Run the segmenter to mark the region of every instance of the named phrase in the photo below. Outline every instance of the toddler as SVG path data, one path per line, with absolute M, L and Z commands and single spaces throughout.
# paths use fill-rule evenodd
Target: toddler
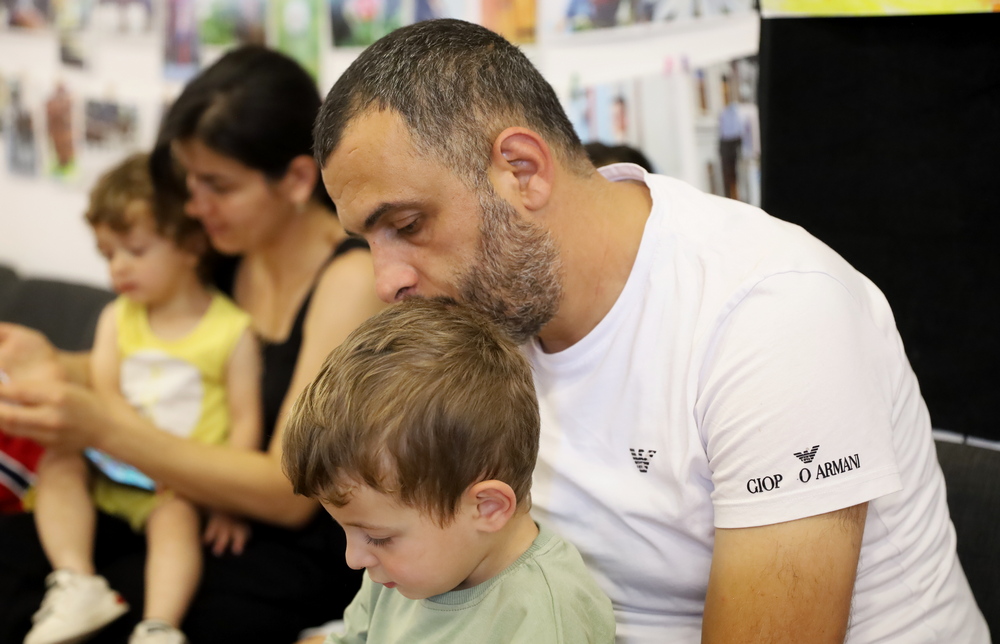
M 200 225 L 179 209 L 155 204 L 146 155 L 137 153 L 101 177 L 91 193 L 87 219 L 95 233 L 98 249 L 108 262 L 112 286 L 119 295 L 100 316 L 90 361 L 92 385 L 107 406 L 119 406 L 121 413 L 139 413 L 162 430 L 205 443 L 228 443 L 248 450 L 260 447 L 259 356 L 249 317 L 224 296 L 204 285 L 201 268 L 208 244 Z M 181 644 L 186 641 L 179 628 L 201 577 L 201 521 L 198 510 L 186 500 L 150 482 L 145 476 L 98 452 L 61 452 L 49 450 L 40 461 L 34 501 L 35 519 L 42 546 L 54 570 L 46 581 L 49 588 L 24 644 L 54 644 L 82 641 L 129 610 L 125 600 L 94 570 L 93 549 L 96 509 L 121 517 L 147 536 L 144 617 L 131 634 L 130 644 Z M 220 512 L 211 512 L 203 537 L 219 555 L 228 548 L 240 553 L 249 535 L 247 525 Z

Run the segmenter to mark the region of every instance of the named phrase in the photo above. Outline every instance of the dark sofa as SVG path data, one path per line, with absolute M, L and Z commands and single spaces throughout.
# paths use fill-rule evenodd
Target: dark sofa
M 81 284 L 52 279 L 23 277 L 9 267 L 0 265 L 0 321 L 18 323 L 37 329 L 45 334 L 57 348 L 72 351 L 86 350 L 91 347 L 98 318 L 102 309 L 115 296 L 110 291 Z

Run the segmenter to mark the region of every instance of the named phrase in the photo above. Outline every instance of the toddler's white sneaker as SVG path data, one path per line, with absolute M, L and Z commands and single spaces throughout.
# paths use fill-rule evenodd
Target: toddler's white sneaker
M 139 623 L 133 631 L 129 639 L 129 644 L 187 644 L 187 640 L 184 634 L 180 630 L 161 620 L 153 619 L 146 619 Z
M 40 608 L 32 617 L 33 625 L 23 644 L 75 644 L 83 641 L 128 611 L 129 605 L 118 593 L 109 588 L 107 581 L 102 576 L 83 574 L 68 570 L 58 570 L 49 574 L 46 579 L 47 590 Z

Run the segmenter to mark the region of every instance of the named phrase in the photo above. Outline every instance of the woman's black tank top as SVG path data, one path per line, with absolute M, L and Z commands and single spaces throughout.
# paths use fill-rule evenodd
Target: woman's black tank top
M 278 342 L 262 341 L 262 417 L 264 433 L 262 448 L 266 449 L 273 435 L 281 406 L 289 388 L 303 340 L 303 329 L 317 282 L 324 269 L 338 257 L 351 250 L 360 248 L 367 249 L 369 245 L 363 240 L 351 237 L 346 239 L 336 246 L 328 259 L 315 276 L 313 284 L 297 312 L 290 332 L 284 341 Z M 232 297 L 236 271 L 239 265 L 239 258 L 233 258 L 218 266 L 215 274 L 217 287 L 224 293 Z

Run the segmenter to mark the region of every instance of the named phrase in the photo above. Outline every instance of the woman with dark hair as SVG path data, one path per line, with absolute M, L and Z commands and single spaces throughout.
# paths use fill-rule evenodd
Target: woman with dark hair
M 355 326 L 382 307 L 375 295 L 372 262 L 366 244 L 347 236 L 334 213 L 311 154 L 311 129 L 321 101 L 313 81 L 299 65 L 283 55 L 261 47 L 245 47 L 230 52 L 192 81 L 166 114 L 151 164 L 159 200 L 183 200 L 187 213 L 203 223 L 213 248 L 223 256 L 215 270 L 215 284 L 249 313 L 263 346 L 263 410 L 265 441 L 261 453 L 207 447 L 112 414 L 84 385 L 81 358 L 56 353 L 41 335 L 20 327 L 0 328 L 0 364 L 12 377 L 3 395 L 21 404 L 18 417 L 5 416 L 4 429 L 57 448 L 96 447 L 141 469 L 165 487 L 199 505 L 247 517 L 253 522 L 251 536 L 241 553 L 206 554 L 203 581 L 182 629 L 193 642 L 291 642 L 302 628 L 336 617 L 360 586 L 360 576 L 343 564 L 343 534 L 312 501 L 295 495 L 280 469 L 282 420 L 299 391 L 314 377 L 326 356 Z M 0 518 L 0 642 L 20 642 L 44 593 L 43 580 L 48 570 L 29 516 Z M 143 539 L 116 518 L 99 517 L 95 557 L 98 572 L 133 606 L 142 606 Z M 124 642 L 138 617 L 131 614 L 102 630 L 93 641 Z M 68 378 L 38 380 L 26 376 L 45 368 Z

